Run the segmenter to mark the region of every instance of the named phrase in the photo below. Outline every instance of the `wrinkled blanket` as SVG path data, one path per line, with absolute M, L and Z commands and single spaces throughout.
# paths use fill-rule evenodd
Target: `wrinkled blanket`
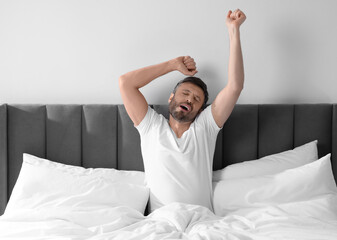
M 318 239 L 323 240 L 328 239 L 337 240 L 337 195 L 325 195 L 309 201 L 296 202 L 279 205 L 249 209 L 240 209 L 222 217 L 217 216 L 205 207 L 180 203 L 173 203 L 156 210 L 146 217 L 137 211 L 127 207 L 121 206 L 116 207 L 98 206 L 94 208 L 83 208 L 69 209 L 63 208 L 43 209 L 30 209 L 17 211 L 0 217 L 0 239 L 35 239 L 88 239 L 93 240 L 122 239 L 191 239 L 195 240 L 208 239 L 250 240 L 291 239 Z

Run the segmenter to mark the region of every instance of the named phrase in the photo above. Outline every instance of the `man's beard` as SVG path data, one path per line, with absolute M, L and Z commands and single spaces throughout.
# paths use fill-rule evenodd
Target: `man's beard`
M 173 98 L 169 104 L 169 112 L 176 121 L 181 122 L 190 122 L 194 120 L 196 118 L 191 111 L 187 112 L 185 112 L 181 110 L 176 110 L 178 106 L 178 108 L 180 108 L 180 104 L 177 104 L 174 97 Z

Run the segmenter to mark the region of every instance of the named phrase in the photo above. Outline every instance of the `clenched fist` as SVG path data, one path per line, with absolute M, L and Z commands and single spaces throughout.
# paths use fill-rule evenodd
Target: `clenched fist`
M 240 9 L 236 9 L 233 13 L 230 9 L 227 15 L 226 22 L 226 24 L 229 29 L 235 27 L 235 28 L 239 28 L 242 23 L 246 20 L 246 16 L 245 15 Z
M 178 57 L 174 60 L 176 60 L 176 70 L 177 70 L 184 74 L 184 75 L 191 76 L 195 75 L 198 71 L 196 69 L 196 64 L 194 60 L 194 59 L 189 56 L 180 56 L 182 57 Z

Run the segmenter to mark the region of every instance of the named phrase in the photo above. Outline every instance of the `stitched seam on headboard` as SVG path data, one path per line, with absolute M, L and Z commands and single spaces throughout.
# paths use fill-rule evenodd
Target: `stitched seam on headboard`
M 115 133 L 116 141 L 116 169 L 120 169 L 118 168 L 119 158 L 119 151 L 118 153 L 119 147 L 119 143 L 118 139 L 119 129 L 118 123 L 120 118 L 119 111 L 119 107 L 117 104 L 116 113 L 116 135 Z
M 295 104 L 293 104 L 293 150 L 295 147 Z
M 334 106 L 335 105 L 331 104 L 331 157 L 332 161 L 331 161 L 333 165 L 334 156 L 333 154 L 335 153 L 334 148 L 334 131 L 337 131 L 334 128 L 335 125 L 333 121 L 334 119 Z
M 45 156 L 44 156 L 47 160 L 47 105 L 44 105 L 45 109 L 45 122 L 44 129 L 45 127 L 44 131 L 45 137 L 44 135 L 45 139 L 44 141 L 45 143 Z
M 337 171 L 335 170 L 337 166 L 334 163 L 336 162 L 336 158 L 335 156 L 336 152 L 334 148 L 336 148 L 336 144 L 335 146 L 334 140 L 336 140 L 334 136 L 335 135 L 334 133 L 337 129 L 335 129 L 334 117 L 336 117 L 335 114 L 336 114 L 334 110 L 334 104 L 331 104 L 331 125 L 330 123 L 331 127 L 331 146 L 330 150 L 331 148 L 330 154 L 331 152 L 331 157 L 330 157 L 332 168 L 334 178 L 336 183 L 337 183 L 337 177 L 335 173 Z
M 221 142 L 221 146 L 220 144 L 221 150 L 221 154 L 220 158 L 221 164 L 221 168 L 222 168 L 226 167 L 224 166 L 226 161 L 225 162 L 224 155 L 225 157 L 224 152 L 224 131 L 222 127 L 221 133 L 222 131 L 222 135 L 220 140 Z M 214 159 L 215 155 L 213 155 L 213 164 L 212 168 L 214 169 Z M 207 104 L 207 108 L 209 105 L 211 104 Z M 235 104 L 235 107 L 237 107 L 237 104 Z M 223 126 L 224 128 L 224 125 Z
M 83 165 L 83 125 L 84 115 L 83 117 L 84 113 L 83 108 L 84 107 L 82 103 L 80 110 L 81 108 L 80 121 L 80 125 L 81 123 L 80 130 L 80 163 L 83 168 L 84 163 Z
M 9 146 L 8 127 L 8 106 L 6 103 L 5 107 L 5 111 L 6 117 L 5 121 L 6 121 L 6 140 L 6 154 L 5 152 L 6 164 L 6 197 L 7 201 L 6 206 L 9 200 L 9 167 Z
M 260 123 L 260 104 L 258 104 L 257 107 L 257 154 L 256 159 L 260 158 L 259 157 L 259 149 L 260 133 L 260 125 L 259 127 Z

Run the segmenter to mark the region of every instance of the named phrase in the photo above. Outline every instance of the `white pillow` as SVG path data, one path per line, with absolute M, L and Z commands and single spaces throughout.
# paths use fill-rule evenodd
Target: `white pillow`
M 290 150 L 275 154 L 266 156 L 262 158 L 255 160 L 251 160 L 239 163 L 232 164 L 222 169 L 213 172 L 213 182 L 227 179 L 231 179 L 251 177 L 264 175 L 269 174 L 275 174 L 283 171 L 289 169 L 301 166 L 314 161 L 318 159 L 317 140 L 308 143 L 297 147 L 292 150 Z
M 41 166 L 48 168 L 58 169 L 60 171 L 67 172 L 71 174 L 82 175 L 89 175 L 95 177 L 101 177 L 109 179 L 115 181 L 120 181 L 125 183 L 129 183 L 144 186 L 146 186 L 145 173 L 141 171 L 133 171 L 119 170 L 111 168 L 86 168 L 78 166 L 68 165 L 41 158 L 35 156 L 27 153 L 23 153 L 23 163 L 29 163 L 30 165 Z
M 37 209 L 41 207 L 67 207 L 71 208 L 82 207 L 113 206 L 127 206 L 137 210 L 143 214 L 149 197 L 149 189 L 145 187 L 144 178 L 144 173 L 135 171 L 121 171 L 114 169 L 87 169 L 80 167 L 67 165 L 55 162 L 24 153 L 22 167 L 4 214 L 21 209 Z
M 333 176 L 330 159 L 330 154 L 327 155 L 318 160 L 300 167 L 289 169 L 274 175 L 267 175 L 248 178 L 234 179 L 230 179 L 217 182 L 213 182 L 213 188 L 214 192 L 213 203 L 215 214 L 222 216 L 239 209 L 246 208 L 261 207 L 299 201 L 307 200 L 324 194 L 337 193 L 336 183 Z

